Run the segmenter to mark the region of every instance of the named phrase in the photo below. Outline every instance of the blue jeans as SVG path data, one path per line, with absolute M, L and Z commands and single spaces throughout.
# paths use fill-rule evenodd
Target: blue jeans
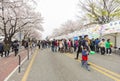
M 87 61 L 83 61 L 82 59 L 81 64 L 82 62 L 82 66 L 85 66 L 87 70 L 89 70 L 88 63 Z
M 52 52 L 54 52 L 54 46 L 52 46 Z

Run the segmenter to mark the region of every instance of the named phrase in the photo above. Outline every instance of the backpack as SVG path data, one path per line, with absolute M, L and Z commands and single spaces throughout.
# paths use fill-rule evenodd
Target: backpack
M 86 45 L 86 40 L 83 40 L 82 42 L 82 46 L 85 47 Z
M 18 46 L 20 46 L 16 43 L 13 44 L 14 49 L 18 49 Z

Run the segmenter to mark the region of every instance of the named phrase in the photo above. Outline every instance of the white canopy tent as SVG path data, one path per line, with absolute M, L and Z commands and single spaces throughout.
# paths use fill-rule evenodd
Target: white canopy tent
M 102 28 L 102 37 L 106 38 L 107 39 L 111 39 L 111 40 L 113 43 L 115 47 L 119 47 L 120 49 L 120 20 L 118 21 L 113 22 L 103 25 Z
M 97 25 L 94 27 L 89 28 L 85 29 L 87 28 L 83 28 L 80 30 L 76 31 L 72 33 L 67 34 L 69 35 L 63 35 L 55 38 L 58 39 L 65 39 L 63 38 L 68 39 L 72 38 L 72 39 L 77 36 L 80 36 L 89 35 L 90 38 L 98 38 L 102 36 L 102 38 L 109 39 L 107 38 L 111 39 L 111 40 L 114 44 L 115 46 L 120 47 L 120 41 L 119 43 L 120 37 L 120 19 L 119 21 L 111 22 L 107 24 L 100 26 L 102 25 Z

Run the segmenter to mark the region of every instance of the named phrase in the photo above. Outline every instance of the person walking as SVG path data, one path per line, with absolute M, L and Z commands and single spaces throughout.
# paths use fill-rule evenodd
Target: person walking
M 59 50 L 59 40 L 58 39 L 56 44 L 57 46 L 57 53 Z
M 55 52 L 55 38 L 52 42 L 52 47 L 51 45 L 52 52 Z
M 3 44 L 4 43 L 0 42 L 0 53 L 2 58 L 3 56 L 3 50 L 4 52 Z
M 57 40 L 55 40 L 54 45 L 54 51 L 57 52 Z
M 82 42 L 83 49 L 85 47 L 90 53 L 91 48 L 90 50 L 90 39 L 89 39 L 87 34 L 86 36 L 85 34 L 84 39 Z
M 99 44 L 101 51 L 101 55 L 104 55 L 105 53 L 105 39 L 102 39 L 102 40 Z
M 15 56 L 17 56 L 19 49 L 19 45 L 17 39 L 15 42 L 14 40 L 13 47 L 15 53 Z
M 91 51 L 95 51 L 95 41 L 93 37 L 90 44 L 90 47 Z
M 79 39 L 79 43 L 78 47 L 77 54 L 75 59 L 78 59 L 80 51 L 81 53 L 82 51 L 82 36 L 80 36 Z
M 74 42 L 74 51 L 75 53 L 77 49 L 78 51 L 79 42 L 80 41 L 76 40 Z
M 25 49 L 28 49 L 29 45 L 29 42 L 27 41 L 25 41 L 24 45 Z
M 64 47 L 65 50 L 65 54 L 68 50 L 67 40 L 65 38 L 64 43 L 65 49 Z
M 95 50 L 98 54 L 99 52 L 99 45 L 98 45 L 100 41 L 98 37 L 95 41 Z
M 4 47 L 5 57 L 8 57 L 10 52 L 10 44 L 8 43 L 4 43 Z
M 74 40 L 74 53 L 76 50 L 76 40 Z
M 41 41 L 39 40 L 37 45 L 38 45 L 39 50 L 41 46 Z
M 68 45 L 68 51 L 71 52 L 71 40 L 69 38 Z
M 88 66 L 88 61 L 87 63 L 88 59 L 89 52 L 84 46 L 82 53 L 82 58 L 81 62 L 82 64 L 82 68 L 84 65 L 89 72 L 90 70 Z
M 107 55 L 111 55 L 112 49 L 111 48 L 112 46 L 110 42 L 110 38 L 109 40 L 108 38 L 106 44 L 105 42 L 106 50 Z
M 64 45 L 63 39 L 62 41 L 61 39 L 59 43 L 60 53 L 63 53 L 65 51 L 63 49 L 65 48 L 63 47 Z

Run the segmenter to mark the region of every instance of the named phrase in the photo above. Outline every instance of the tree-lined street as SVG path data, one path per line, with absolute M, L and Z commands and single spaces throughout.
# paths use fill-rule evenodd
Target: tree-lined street
M 120 81 L 120 69 L 119 71 L 120 63 L 119 59 L 120 55 L 120 0 L 0 0 L 0 59 L 0 81 Z

